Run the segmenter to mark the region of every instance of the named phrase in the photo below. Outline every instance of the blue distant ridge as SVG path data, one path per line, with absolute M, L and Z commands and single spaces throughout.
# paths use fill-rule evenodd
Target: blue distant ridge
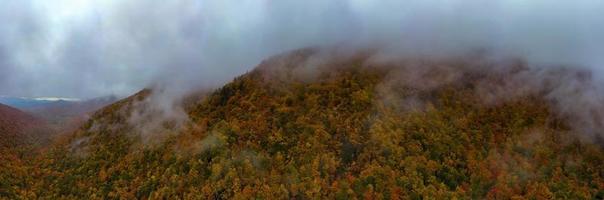
M 49 100 L 43 100 L 26 98 L 16 97 L 0 97 L 0 103 L 3 104 L 23 110 L 26 110 L 40 107 L 47 106 L 53 104 L 53 105 L 62 104 L 68 103 L 68 101 L 60 100 L 55 101 Z

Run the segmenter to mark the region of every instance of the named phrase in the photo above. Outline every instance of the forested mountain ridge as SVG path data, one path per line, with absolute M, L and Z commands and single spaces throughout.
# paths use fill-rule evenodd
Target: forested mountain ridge
M 274 57 L 215 91 L 184 98 L 174 110 L 155 106 L 153 90 L 146 90 L 99 110 L 84 126 L 72 134 L 65 136 L 23 168 L 32 171 L 21 178 L 3 180 L 0 196 L 8 198 L 89 199 L 147 198 L 156 199 L 429 199 L 506 199 L 519 197 L 533 199 L 567 198 L 572 199 L 600 199 L 604 197 L 604 154 L 601 146 L 573 128 L 575 123 L 560 113 L 546 95 L 552 84 L 511 93 L 508 88 L 520 89 L 508 81 L 532 71 L 521 62 L 510 62 L 498 67 L 485 66 L 491 63 L 464 59 L 440 61 L 413 60 L 393 61 L 378 59 L 372 51 L 350 54 L 342 54 L 311 49 L 303 49 Z
M 0 141 L 1 148 L 14 147 L 27 142 L 28 138 L 34 135 L 42 134 L 42 130 L 45 126 L 45 122 L 27 113 L 15 108 L 1 104 L 0 105 L 0 137 L 2 137 L 2 141 Z

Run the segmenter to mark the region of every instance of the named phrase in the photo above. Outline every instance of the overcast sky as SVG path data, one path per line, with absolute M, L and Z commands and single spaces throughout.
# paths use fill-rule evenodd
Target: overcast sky
M 537 63 L 582 65 L 601 72 L 604 67 L 604 0 L 492 0 L 302 0 L 47 0 L 0 0 L 0 95 L 37 97 L 48 96 L 87 98 L 112 94 L 127 95 L 155 83 L 166 84 L 176 87 L 194 87 L 215 86 L 249 70 L 266 57 L 287 50 L 310 46 L 338 44 L 379 45 L 411 54 L 449 54 L 483 47 L 504 54 L 524 56 Z

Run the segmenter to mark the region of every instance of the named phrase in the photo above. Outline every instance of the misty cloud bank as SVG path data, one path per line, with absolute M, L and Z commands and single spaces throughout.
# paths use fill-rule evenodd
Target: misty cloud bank
M 548 115 L 547 126 L 559 128 L 555 131 L 567 132 L 584 142 L 595 143 L 604 147 L 604 94 L 601 78 L 589 69 L 577 68 L 572 66 L 530 65 L 525 59 L 514 57 L 503 57 L 480 51 L 458 56 L 452 56 L 437 58 L 424 58 L 397 56 L 389 52 L 371 50 L 365 51 L 351 51 L 346 48 L 309 48 L 278 55 L 263 62 L 257 70 L 265 80 L 269 80 L 272 85 L 306 82 L 321 82 L 332 74 L 337 74 L 340 69 L 359 66 L 383 72 L 385 75 L 375 87 L 375 95 L 372 100 L 377 109 L 383 109 L 403 116 L 412 113 L 421 113 L 433 108 L 440 109 L 439 95 L 444 91 L 451 89 L 464 96 L 462 102 L 472 104 L 477 107 L 488 108 L 528 101 L 544 106 Z M 564 142 L 575 142 L 574 138 Z M 384 114 L 376 110 L 376 115 Z
M 603 100 L 604 62 L 604 1 L 592 0 L 564 1 L 537 0 L 531 1 L 509 0 L 496 1 L 464 0 L 403 1 L 397 0 L 371 1 L 367 0 L 301 1 L 244 0 L 240 1 L 206 0 L 176 0 L 172 1 L 148 0 L 109 0 L 105 1 L 69 0 L 4 0 L 0 4 L 0 95 L 21 96 L 56 96 L 82 99 L 112 94 L 126 96 L 147 87 L 154 87 L 157 91 L 139 105 L 145 109 L 131 113 L 128 123 L 137 126 L 143 136 L 158 131 L 156 125 L 189 120 L 179 103 L 184 95 L 194 90 L 214 88 L 247 71 L 268 57 L 285 51 L 312 46 L 339 46 L 343 49 L 376 49 L 384 60 L 453 58 L 487 50 L 489 56 L 496 58 L 518 57 L 526 60 L 531 70 L 521 74 L 514 74 L 503 86 L 485 87 L 494 92 L 489 98 L 507 98 L 510 94 L 530 90 L 544 92 L 562 115 L 577 121 L 573 125 L 594 136 L 604 138 L 601 133 L 593 132 L 604 126 Z M 421 75 L 431 69 L 416 64 L 414 69 L 402 76 L 392 75 L 425 84 L 417 87 L 428 88 L 442 84 L 439 80 L 427 79 Z M 588 71 L 589 82 L 576 77 L 575 70 L 558 72 L 553 76 L 548 69 L 557 69 L 560 65 Z M 452 80 L 456 80 L 459 71 L 444 69 Z M 318 56 L 312 61 L 320 64 L 322 57 Z M 303 73 L 310 77 L 315 68 Z M 405 101 L 411 105 L 422 104 L 416 101 Z
M 573 65 L 586 67 L 601 74 L 604 49 L 604 14 L 604 2 L 595 0 L 563 1 L 536 0 L 532 1 L 507 0 L 499 1 L 460 0 L 408 1 L 393 0 L 375 1 L 362 0 L 308 1 L 287 0 L 283 1 L 257 0 L 230 1 L 214 0 L 181 0 L 169 1 L 149 0 L 109 1 L 47 0 L 4 0 L 0 5 L 0 94 L 16 96 L 57 96 L 87 98 L 109 94 L 128 95 L 151 85 L 161 85 L 166 88 L 176 88 L 182 92 L 196 88 L 217 86 L 251 69 L 264 58 L 288 50 L 311 46 L 324 46 L 345 44 L 362 48 L 373 47 L 408 56 L 448 56 L 478 49 L 487 49 L 495 54 L 525 57 L 536 65 Z

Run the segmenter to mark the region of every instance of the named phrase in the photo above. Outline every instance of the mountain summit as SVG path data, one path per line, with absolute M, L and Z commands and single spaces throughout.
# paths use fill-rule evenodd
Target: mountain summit
M 393 59 L 372 51 L 345 53 L 336 50 L 302 49 L 268 59 L 252 70 L 213 92 L 201 92 L 170 102 L 162 98 L 159 90 L 146 90 L 101 109 L 83 126 L 37 158 L 30 178 L 22 178 L 0 194 L 10 197 L 83 199 L 149 198 L 154 199 L 360 199 L 505 199 L 516 198 L 549 199 L 555 198 L 586 199 L 604 197 L 604 154 L 598 142 L 597 126 L 584 126 L 592 118 L 581 118 L 575 113 L 560 109 L 563 98 L 553 94 L 565 94 L 556 81 L 571 80 L 588 85 L 590 74 L 572 70 L 536 70 L 517 60 L 494 61 L 477 56 L 437 60 L 415 59 Z

